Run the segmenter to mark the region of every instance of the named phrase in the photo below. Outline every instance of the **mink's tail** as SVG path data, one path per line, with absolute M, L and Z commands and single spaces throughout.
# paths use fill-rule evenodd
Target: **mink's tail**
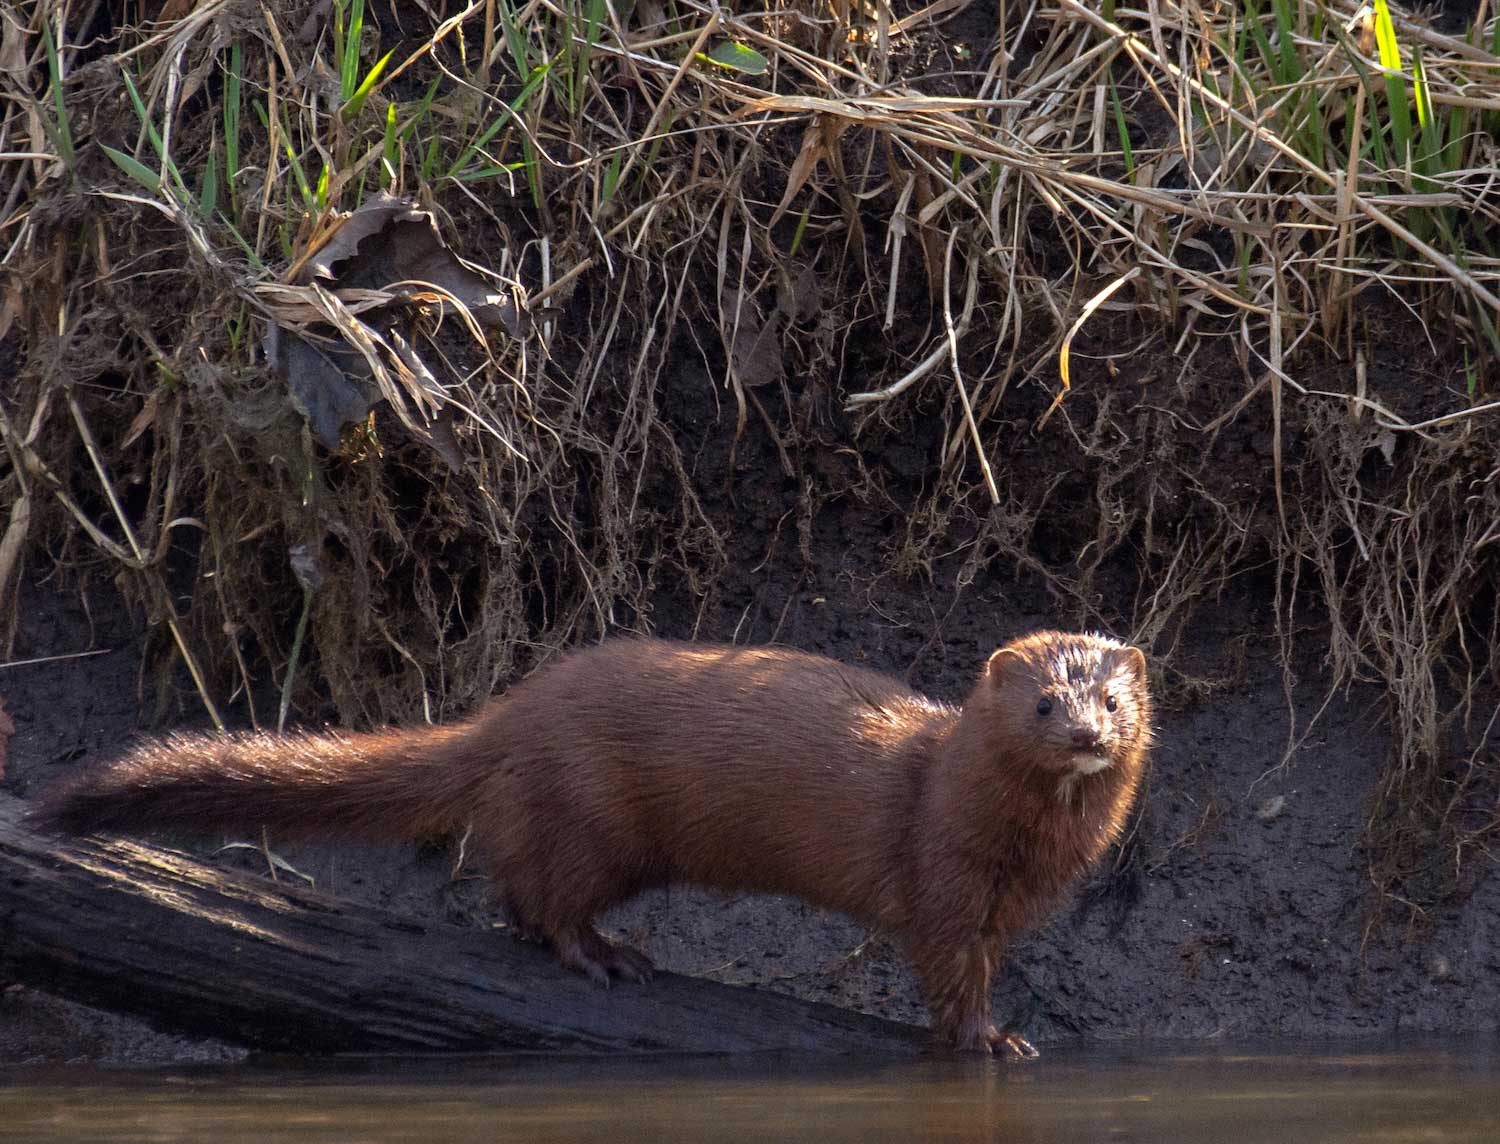
M 199 832 L 246 830 L 264 826 L 278 837 L 337 837 L 375 841 L 420 837 L 441 832 L 467 820 L 473 814 L 475 789 L 486 769 L 469 739 L 472 723 L 355 734 L 178 734 L 144 743 L 119 760 L 60 781 L 47 789 L 28 818 L 38 830 L 69 834 L 166 828 Z

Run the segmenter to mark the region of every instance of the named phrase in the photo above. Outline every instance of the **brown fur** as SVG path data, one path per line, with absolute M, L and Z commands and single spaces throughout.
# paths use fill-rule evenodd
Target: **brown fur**
M 608 944 L 593 927 L 594 915 L 644 888 L 672 880 L 735 891 L 788 893 L 853 916 L 900 939 L 917 968 L 937 1029 L 965 1049 L 1025 1043 L 999 1034 L 990 1022 L 989 989 L 1003 946 L 1053 904 L 1118 835 L 1136 790 L 1151 735 L 1145 660 L 1138 651 L 1098 637 L 1043 632 L 1014 642 L 992 655 L 961 711 L 926 699 L 884 676 L 793 650 L 618 639 L 566 656 L 491 702 L 475 719 L 447 726 L 365 734 L 178 736 L 144 744 L 117 763 L 56 786 L 33 816 L 44 826 L 72 832 L 136 827 L 239 828 L 263 825 L 282 836 L 396 839 L 466 828 L 522 928 L 550 939 L 562 962 L 595 976 L 647 977 L 652 966 L 640 953 Z

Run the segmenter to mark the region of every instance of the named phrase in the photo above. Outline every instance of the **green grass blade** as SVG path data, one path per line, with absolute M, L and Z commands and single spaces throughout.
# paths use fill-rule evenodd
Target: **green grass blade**
M 69 170 L 74 169 L 76 156 L 62 82 L 60 57 L 52 35 L 50 23 L 45 15 L 41 21 L 44 45 L 48 63 L 49 83 L 52 92 L 56 121 L 54 126 L 56 143 L 60 157 Z
M 211 147 L 209 159 L 204 171 L 201 183 L 199 202 L 199 213 L 205 217 L 211 217 L 217 207 L 219 154 L 216 139 Z
M 583 42 L 578 58 L 576 74 L 578 109 L 581 110 L 586 93 L 586 86 L 590 69 L 594 47 L 598 42 L 605 11 L 605 0 L 589 0 L 587 9 Z
M 544 193 L 539 158 L 529 137 L 523 137 L 522 144 L 525 163 L 525 172 L 535 208 L 539 214 L 545 215 Z
M 230 45 L 224 92 L 225 170 L 231 203 L 236 197 L 235 178 L 239 169 L 239 146 L 241 106 L 242 51 L 240 43 Z
M 1357 73 L 1359 80 L 1354 98 L 1367 99 L 1369 122 L 1372 126 L 1361 149 L 1361 157 L 1369 160 L 1381 170 L 1389 169 L 1391 164 L 1384 131 L 1380 129 L 1379 107 L 1378 100 L 1370 74 L 1361 57 L 1352 47 L 1347 53 L 1347 58 Z M 1352 110 L 1346 113 L 1346 122 L 1351 121 L 1348 117 Z
M 1422 47 L 1418 45 L 1414 48 L 1412 61 L 1414 88 L 1420 129 L 1425 134 L 1431 132 L 1436 122 L 1432 105 L 1430 89 L 1426 76 Z
M 469 163 L 519 111 L 546 79 L 551 67 L 551 62 L 535 68 L 518 95 L 474 141 L 468 145 L 446 172 L 444 177 L 455 178 Z
M 279 122 L 283 150 L 298 186 L 299 192 L 307 210 L 311 211 L 316 209 L 316 198 L 291 140 L 291 134 L 286 120 L 284 108 L 278 108 Z M 269 131 L 269 122 L 267 114 L 261 105 L 257 103 L 257 110 Z
M 1238 244 L 1237 269 L 1237 283 L 1240 294 L 1247 299 L 1251 297 L 1251 279 L 1250 270 L 1252 255 L 1256 249 L 1253 243 L 1241 239 Z
M 393 49 L 380 58 L 341 109 L 340 116 L 344 123 L 348 123 L 358 116 L 371 92 L 375 87 L 394 53 Z
M 1385 80 L 1393 157 L 1396 162 L 1404 166 L 1411 162 L 1413 132 L 1405 82 L 1400 70 L 1400 53 L 1387 0 L 1375 0 L 1375 26 L 1379 57 Z
M 1127 181 L 1134 183 L 1136 165 L 1134 159 L 1133 148 L 1129 134 L 1128 125 L 1115 81 L 1111 76 L 1109 89 L 1114 119 L 1123 159 Z
M 441 77 L 432 82 L 414 111 L 402 133 L 403 140 L 410 136 L 415 129 L 418 123 L 426 119 L 433 103 L 441 81 Z
M 793 235 L 789 250 L 789 256 L 795 256 L 799 251 L 809 224 L 812 205 L 810 201 L 803 209 L 798 218 L 798 223 Z
M 382 160 L 385 173 L 384 183 L 387 189 L 394 192 L 397 181 L 400 159 L 397 123 L 396 104 L 392 102 L 387 105 L 386 121 L 382 149 Z
M 604 173 L 601 189 L 601 205 L 606 205 L 611 202 L 616 191 L 621 171 L 624 152 L 616 149 L 609 164 Z
M 525 170 L 528 165 L 525 161 L 512 163 L 488 165 L 465 171 L 453 177 L 454 181 L 460 183 L 471 183 L 483 181 L 512 173 L 518 170 Z
M 1375 0 L 1375 28 L 1380 65 L 1386 70 L 1397 72 L 1401 70 L 1400 52 L 1389 7 L 1388 0 Z
M 160 175 L 128 154 L 104 144 L 100 144 L 101 150 L 126 174 L 148 190 L 154 193 L 160 191 Z
M 516 11 L 510 0 L 501 0 L 500 10 L 505 39 L 518 75 L 529 75 L 532 71 L 531 56 L 527 34 L 521 25 Z
M 1443 135 L 1444 143 L 1441 162 L 1443 171 L 1450 172 L 1459 169 L 1463 161 L 1463 142 L 1468 133 L 1469 111 L 1468 107 L 1454 107 L 1449 114 L 1447 128 Z
M 364 0 L 352 0 L 349 22 L 342 38 L 340 64 L 341 99 L 346 104 L 352 99 L 358 87 L 358 68 L 364 16 Z M 342 2 L 337 6 L 342 11 Z
M 430 139 L 424 153 L 420 169 L 422 183 L 430 183 L 437 168 L 440 155 L 441 136 L 435 133 Z
M 1273 12 L 1277 30 L 1277 53 L 1275 58 L 1273 74 L 1277 83 L 1289 85 L 1299 83 L 1303 78 L 1303 68 L 1297 53 L 1295 38 L 1296 31 L 1289 0 L 1273 0 Z
M 345 18 L 345 0 L 333 0 L 333 17 L 331 30 L 333 43 L 333 49 L 338 71 L 340 84 L 340 103 L 347 99 L 344 91 L 345 47 L 347 40 Z
M 139 121 L 145 129 L 154 150 L 160 159 L 165 153 L 163 141 L 150 118 L 144 103 L 128 71 L 122 69 L 121 75 Z
M 136 113 L 159 160 L 165 173 L 170 177 L 173 188 L 182 193 L 184 198 L 191 198 L 175 162 L 167 153 L 164 141 L 151 119 L 143 101 L 128 71 L 122 69 L 121 74 Z
M 1248 33 L 1246 40 L 1255 47 L 1261 58 L 1260 66 L 1274 75 L 1277 57 L 1271 46 L 1261 21 L 1257 5 L 1251 0 L 1245 0 L 1245 26 Z M 1241 64 L 1248 74 L 1253 74 L 1260 69 L 1251 64 L 1247 53 Z
M 639 167 L 635 182 L 637 190 L 643 185 L 648 173 L 656 167 L 657 161 L 664 143 L 674 128 L 679 108 L 670 106 L 658 131 L 651 143 L 645 160 Z

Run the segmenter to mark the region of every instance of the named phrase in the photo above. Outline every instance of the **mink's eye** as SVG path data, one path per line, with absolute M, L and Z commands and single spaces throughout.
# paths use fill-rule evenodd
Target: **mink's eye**
M 1050 713 L 1052 706 L 1050 698 L 1046 697 L 1042 697 L 1038 702 L 1036 709 L 1039 716 L 1045 717 Z
M 1112 713 L 1116 711 L 1118 707 L 1118 703 L 1117 698 L 1113 695 L 1107 695 L 1105 702 L 1106 710 Z

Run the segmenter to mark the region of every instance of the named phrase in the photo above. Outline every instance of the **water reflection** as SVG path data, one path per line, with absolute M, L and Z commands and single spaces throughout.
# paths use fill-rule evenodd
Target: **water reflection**
M 988 1140 L 1034 1144 L 1093 1141 L 1360 1142 L 1500 1141 L 1500 1056 L 1491 1042 L 1444 1042 L 1379 1051 L 1369 1045 L 1267 1047 L 1126 1046 L 1052 1047 L 1039 1063 L 1017 1064 L 944 1058 L 902 1063 L 724 1059 L 364 1061 L 312 1068 L 301 1062 L 267 1062 L 231 1068 L 141 1072 L 69 1069 L 0 1070 L 0 1140 L 27 1141 L 401 1141 L 839 1141 Z

